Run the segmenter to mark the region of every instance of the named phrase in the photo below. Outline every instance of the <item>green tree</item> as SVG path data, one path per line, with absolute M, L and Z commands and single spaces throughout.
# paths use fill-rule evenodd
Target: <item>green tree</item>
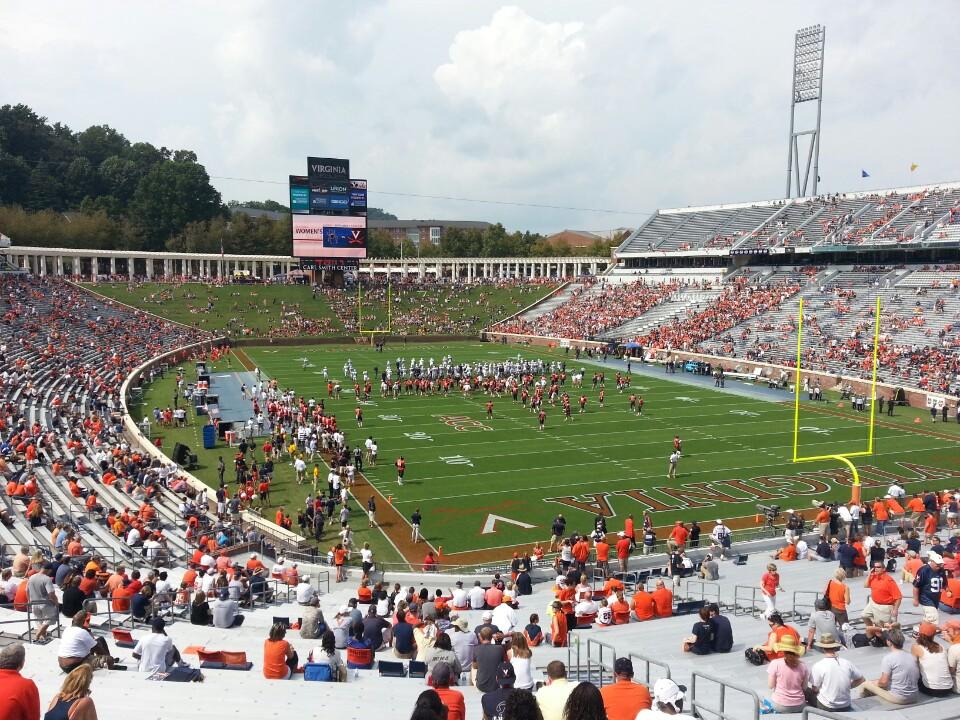
M 71 207 L 78 207 L 83 199 L 87 197 L 96 197 L 99 193 L 99 175 L 94 167 L 86 157 L 76 157 L 68 166 L 63 178 L 63 184 L 66 203 Z
M 162 249 L 166 240 L 180 232 L 190 222 L 208 220 L 223 212 L 220 195 L 211 185 L 204 167 L 194 162 L 166 162 L 155 166 L 140 181 L 134 194 L 130 209 L 131 218 L 143 233 L 146 249 Z
M 114 155 L 107 158 L 99 165 L 99 173 L 105 194 L 112 196 L 125 205 L 133 196 L 139 182 L 149 169 L 145 166 L 141 166 L 133 160 Z
M 39 210 L 48 208 L 58 210 L 63 209 L 62 193 L 62 187 L 60 182 L 49 170 L 46 162 L 41 161 L 37 163 L 30 175 L 27 185 L 24 204 L 28 209 Z
M 101 163 L 109 157 L 122 155 L 130 145 L 129 141 L 118 131 L 106 125 L 94 125 L 79 133 L 76 138 L 79 153 L 89 161 L 94 167 L 99 167 Z
M 383 229 L 374 229 L 368 230 L 367 251 L 368 257 L 387 258 L 394 258 L 399 256 L 399 249 L 391 234 L 387 231 Z

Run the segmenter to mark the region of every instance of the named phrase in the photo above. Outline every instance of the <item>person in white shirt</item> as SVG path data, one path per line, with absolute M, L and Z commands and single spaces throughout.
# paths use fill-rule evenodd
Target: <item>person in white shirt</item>
M 165 633 L 165 622 L 163 618 L 156 617 L 151 621 L 152 632 L 144 637 L 138 642 L 133 651 L 133 657 L 138 661 L 138 670 L 143 673 L 166 672 L 175 664 L 181 662 L 180 654 L 170 638 Z
M 720 560 L 727 560 L 730 547 L 730 531 L 720 518 L 715 521 L 715 526 L 711 532 L 711 537 L 713 542 L 712 553 L 720 553 Z
M 906 493 L 904 488 L 896 483 L 892 483 L 887 490 L 887 494 L 893 498 L 899 500 L 904 498 Z
M 508 594 L 504 594 L 502 598 L 501 604 L 494 608 L 492 622 L 502 633 L 506 634 L 512 632 L 517 626 L 520 621 L 520 619 L 515 607 L 515 603 L 512 597 Z
M 138 545 L 141 540 L 141 535 L 135 526 L 131 528 L 127 535 L 126 541 L 127 545 L 132 547 Z
M 452 596 L 450 605 L 452 609 L 459 610 L 468 609 L 470 605 L 468 592 L 463 587 L 462 581 L 456 581 L 456 588 L 450 591 Z
M 597 615 L 599 607 L 596 602 L 587 597 L 585 597 L 578 602 L 577 602 L 574 608 L 575 616 L 580 617 L 587 615 Z
M 806 560 L 809 552 L 809 547 L 806 541 L 800 536 L 795 545 L 797 556 L 797 560 Z
M 317 592 L 309 583 L 305 578 L 301 577 L 300 581 L 296 587 L 296 599 L 298 604 L 303 605 L 311 605 L 318 596 Z
M 216 579 L 216 573 L 214 568 L 209 568 L 202 577 L 201 582 L 201 589 L 205 594 L 209 596 L 213 590 Z
M 89 612 L 81 610 L 74 615 L 71 625 L 62 631 L 58 653 L 58 663 L 62 671 L 67 673 L 85 662 L 95 669 L 105 667 L 113 669 L 114 665 L 114 660 L 110 655 L 106 641 L 103 637 L 95 639 L 85 625 L 89 618 Z
M 474 610 L 483 610 L 485 603 L 485 592 L 479 580 L 476 580 L 474 586 L 469 592 L 470 608 Z
M 844 658 L 838 657 L 837 652 L 841 645 L 833 635 L 826 633 L 820 635 L 817 645 L 824 653 L 825 657 L 813 665 L 810 672 L 810 681 L 811 689 L 817 696 L 817 706 L 822 709 L 835 712 L 845 712 L 851 710 L 851 690 L 864 682 L 864 676 L 854 665 Z

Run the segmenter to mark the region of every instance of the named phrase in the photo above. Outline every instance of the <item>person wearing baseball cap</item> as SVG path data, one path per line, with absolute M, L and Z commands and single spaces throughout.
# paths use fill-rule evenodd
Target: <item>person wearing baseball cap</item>
M 516 679 L 515 670 L 510 662 L 501 662 L 498 667 L 496 673 L 497 688 L 482 695 L 481 700 L 483 715 L 491 720 L 498 720 L 502 717 L 505 710 L 507 698 L 513 692 Z
M 441 661 L 436 664 L 431 673 L 430 684 L 440 697 L 441 702 L 447 709 L 447 720 L 465 720 L 465 703 L 463 694 L 457 690 L 452 689 L 450 685 L 455 679 L 449 664 Z
M 614 662 L 614 682 L 603 686 L 600 690 L 608 720 L 633 720 L 641 710 L 650 709 L 652 705 L 651 694 L 645 685 L 633 682 L 634 671 L 632 661 L 627 657 L 619 657 Z
M 661 678 L 654 683 L 653 690 L 653 709 L 643 709 L 637 715 L 635 720 L 656 720 L 681 714 L 686 687 L 677 685 L 673 680 L 666 678 Z
M 180 654 L 170 638 L 165 633 L 165 620 L 161 617 L 154 617 L 151 623 L 152 632 L 141 639 L 133 650 L 133 657 L 139 661 L 138 670 L 143 673 L 152 673 L 157 671 L 166 672 L 175 664 L 181 662 Z
M 927 622 L 921 622 L 916 636 L 916 641 L 911 650 L 911 655 L 917 659 L 920 672 L 920 677 L 918 689 L 922 694 L 937 697 L 941 697 L 953 694 L 954 686 L 954 678 L 948 663 L 948 654 L 936 640 L 939 629 L 935 624 Z
M 922 610 L 923 620 L 934 625 L 939 624 L 939 607 L 942 591 L 947 585 L 947 577 L 943 567 L 943 558 L 931 550 L 927 556 L 927 563 L 918 569 L 913 582 L 913 603 L 915 607 L 919 606 Z

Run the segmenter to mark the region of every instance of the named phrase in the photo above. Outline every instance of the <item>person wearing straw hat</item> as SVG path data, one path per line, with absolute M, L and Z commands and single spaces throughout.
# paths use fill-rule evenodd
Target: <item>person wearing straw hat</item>
M 776 713 L 800 713 L 806 704 L 805 688 L 809 678 L 809 669 L 800 661 L 800 656 L 803 652 L 803 646 L 794 635 L 784 635 L 775 646 L 775 652 L 782 653 L 782 657 L 772 660 L 768 668 L 768 687 L 773 690 L 771 700 Z
M 841 645 L 834 635 L 825 632 L 817 637 L 816 646 L 824 652 L 824 657 L 812 666 L 809 679 L 811 694 L 815 694 L 817 707 L 824 710 L 836 712 L 851 711 L 851 690 L 866 681 L 861 671 L 847 659 L 839 657 L 837 653 Z

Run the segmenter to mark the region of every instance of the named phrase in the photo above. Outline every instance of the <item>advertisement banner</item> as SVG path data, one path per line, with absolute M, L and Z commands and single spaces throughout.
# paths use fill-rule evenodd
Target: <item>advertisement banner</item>
M 292 213 L 308 213 L 310 209 L 310 192 L 308 187 L 304 186 L 290 186 L 290 208 Z
M 340 195 L 331 194 L 327 196 L 329 200 L 329 208 L 332 210 L 346 210 L 349 206 L 349 198 L 346 194 Z
M 293 247 L 293 255 L 302 258 L 366 258 L 366 218 L 349 216 L 295 215 L 292 219 Z
M 365 210 L 367 206 L 367 194 L 366 190 L 351 190 L 349 197 L 349 204 L 351 208 L 356 208 Z

